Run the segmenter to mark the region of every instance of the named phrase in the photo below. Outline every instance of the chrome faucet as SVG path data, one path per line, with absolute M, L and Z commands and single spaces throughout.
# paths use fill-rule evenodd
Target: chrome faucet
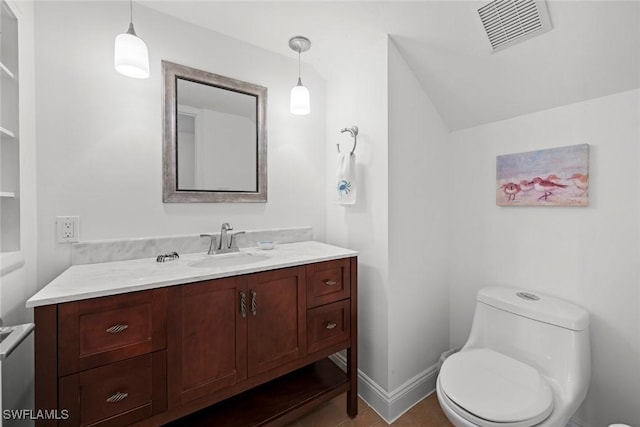
M 230 243 L 228 240 L 227 232 L 233 230 L 233 226 L 231 224 L 224 222 L 221 227 L 220 238 L 219 246 L 218 250 L 222 250 L 229 249 L 230 245 Z
M 219 241 L 216 240 L 216 236 L 212 234 L 201 234 L 200 237 L 206 237 L 210 238 L 210 245 L 207 254 L 210 255 L 234 252 L 238 252 L 239 249 L 236 236 L 245 233 L 245 231 L 238 232 L 231 234 L 227 233 L 233 229 L 233 226 L 228 223 L 222 223 Z

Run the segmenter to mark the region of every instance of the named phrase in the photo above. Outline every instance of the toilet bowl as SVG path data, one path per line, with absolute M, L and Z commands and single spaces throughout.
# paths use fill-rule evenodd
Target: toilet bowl
M 585 398 L 590 378 L 590 355 L 588 313 L 580 307 L 557 298 L 510 288 L 484 288 L 479 292 L 470 337 L 462 349 L 445 360 L 439 373 L 436 385 L 437 396 L 445 415 L 457 427 L 544 427 L 564 427 Z

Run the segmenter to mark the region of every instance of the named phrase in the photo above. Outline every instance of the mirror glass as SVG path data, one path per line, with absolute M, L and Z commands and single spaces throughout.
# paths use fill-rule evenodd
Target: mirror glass
M 264 120 L 266 100 L 266 88 L 226 77 L 163 61 L 165 106 L 164 153 L 164 202 L 256 202 L 266 201 L 266 140 Z
M 256 96 L 245 94 L 177 78 L 177 130 L 178 190 L 237 191 L 257 192 L 257 167 Z

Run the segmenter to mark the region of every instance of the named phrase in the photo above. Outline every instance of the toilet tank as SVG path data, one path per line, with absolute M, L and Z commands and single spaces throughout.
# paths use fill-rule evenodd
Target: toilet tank
M 538 293 L 514 288 L 500 287 L 488 287 L 478 292 L 473 324 L 470 336 L 462 351 L 474 348 L 490 348 L 535 367 L 545 376 L 556 381 L 563 391 L 572 396 L 586 393 L 590 379 L 590 370 L 589 315 L 587 311 L 576 305 L 561 299 Z

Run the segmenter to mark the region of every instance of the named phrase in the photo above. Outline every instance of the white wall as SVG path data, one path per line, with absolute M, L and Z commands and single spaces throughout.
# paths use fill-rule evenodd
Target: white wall
M 359 369 L 375 383 L 384 389 L 388 387 L 388 184 L 387 102 L 386 35 L 378 33 L 361 37 L 356 45 L 335 54 L 328 71 L 327 86 L 327 122 L 326 129 L 327 141 L 326 150 L 327 166 L 325 183 L 327 206 L 327 242 L 360 251 L 359 260 L 358 328 L 359 340 Z M 356 172 L 357 200 L 354 206 L 335 205 L 337 142 L 343 151 L 352 149 L 353 140 L 348 133 L 341 134 L 340 129 L 357 125 L 360 130 L 356 152 Z M 372 404 L 373 395 L 364 397 Z M 368 391 L 361 388 L 361 394 Z
M 520 287 L 555 295 L 582 305 L 591 312 L 592 364 L 592 381 L 586 401 L 575 416 L 586 425 L 596 427 L 622 422 L 631 425 L 640 425 L 640 349 L 639 202 L 640 91 L 634 90 L 452 133 L 450 137 L 451 151 L 451 170 L 449 175 L 451 198 L 450 306 L 451 344 L 457 346 L 463 344 L 469 333 L 477 290 L 490 284 Z M 590 206 L 586 208 L 501 207 L 495 206 L 495 156 L 500 155 L 583 143 L 590 143 Z
M 404 387 L 407 381 L 418 381 L 420 375 L 429 377 L 421 379 L 423 396 L 435 387 L 435 370 L 440 354 L 449 348 L 449 298 L 447 277 L 448 243 L 448 204 L 450 197 L 444 178 L 447 174 L 447 140 L 449 133 L 436 109 L 393 42 L 389 41 L 388 63 L 389 129 L 389 334 L 389 387 L 391 391 Z
M 359 251 L 359 344 L 360 394 L 384 417 L 390 421 L 430 391 L 422 378 L 436 362 L 441 352 L 448 348 L 448 290 L 445 282 L 447 229 L 443 224 L 447 211 L 445 187 L 427 188 L 423 181 L 437 178 L 445 172 L 447 130 L 433 106 L 403 59 L 385 34 L 373 33 L 359 38 L 357 48 L 336 54 L 329 68 L 327 88 L 327 241 Z M 340 128 L 357 125 L 360 130 L 356 152 L 357 203 L 352 206 L 335 205 L 336 142 L 344 152 L 352 149 L 353 140 L 348 133 L 340 134 Z
M 136 4 L 133 9 L 136 31 L 149 47 L 151 77 L 146 80 L 130 79 L 113 70 L 113 45 L 115 36 L 127 29 L 130 8 L 124 2 L 36 2 L 36 61 L 38 181 L 39 286 L 43 286 L 70 265 L 70 246 L 55 243 L 54 222 L 57 215 L 80 215 L 82 240 L 169 235 L 217 231 L 223 221 L 231 222 L 237 230 L 312 225 L 316 239 L 325 239 L 325 83 L 312 68 L 303 67 L 305 82 L 312 94 L 313 114 L 300 117 L 289 114 L 289 93 L 297 78 L 297 58 L 278 55 L 211 31 L 200 28 Z M 162 204 L 161 58 L 268 87 L 268 203 L 216 204 Z

